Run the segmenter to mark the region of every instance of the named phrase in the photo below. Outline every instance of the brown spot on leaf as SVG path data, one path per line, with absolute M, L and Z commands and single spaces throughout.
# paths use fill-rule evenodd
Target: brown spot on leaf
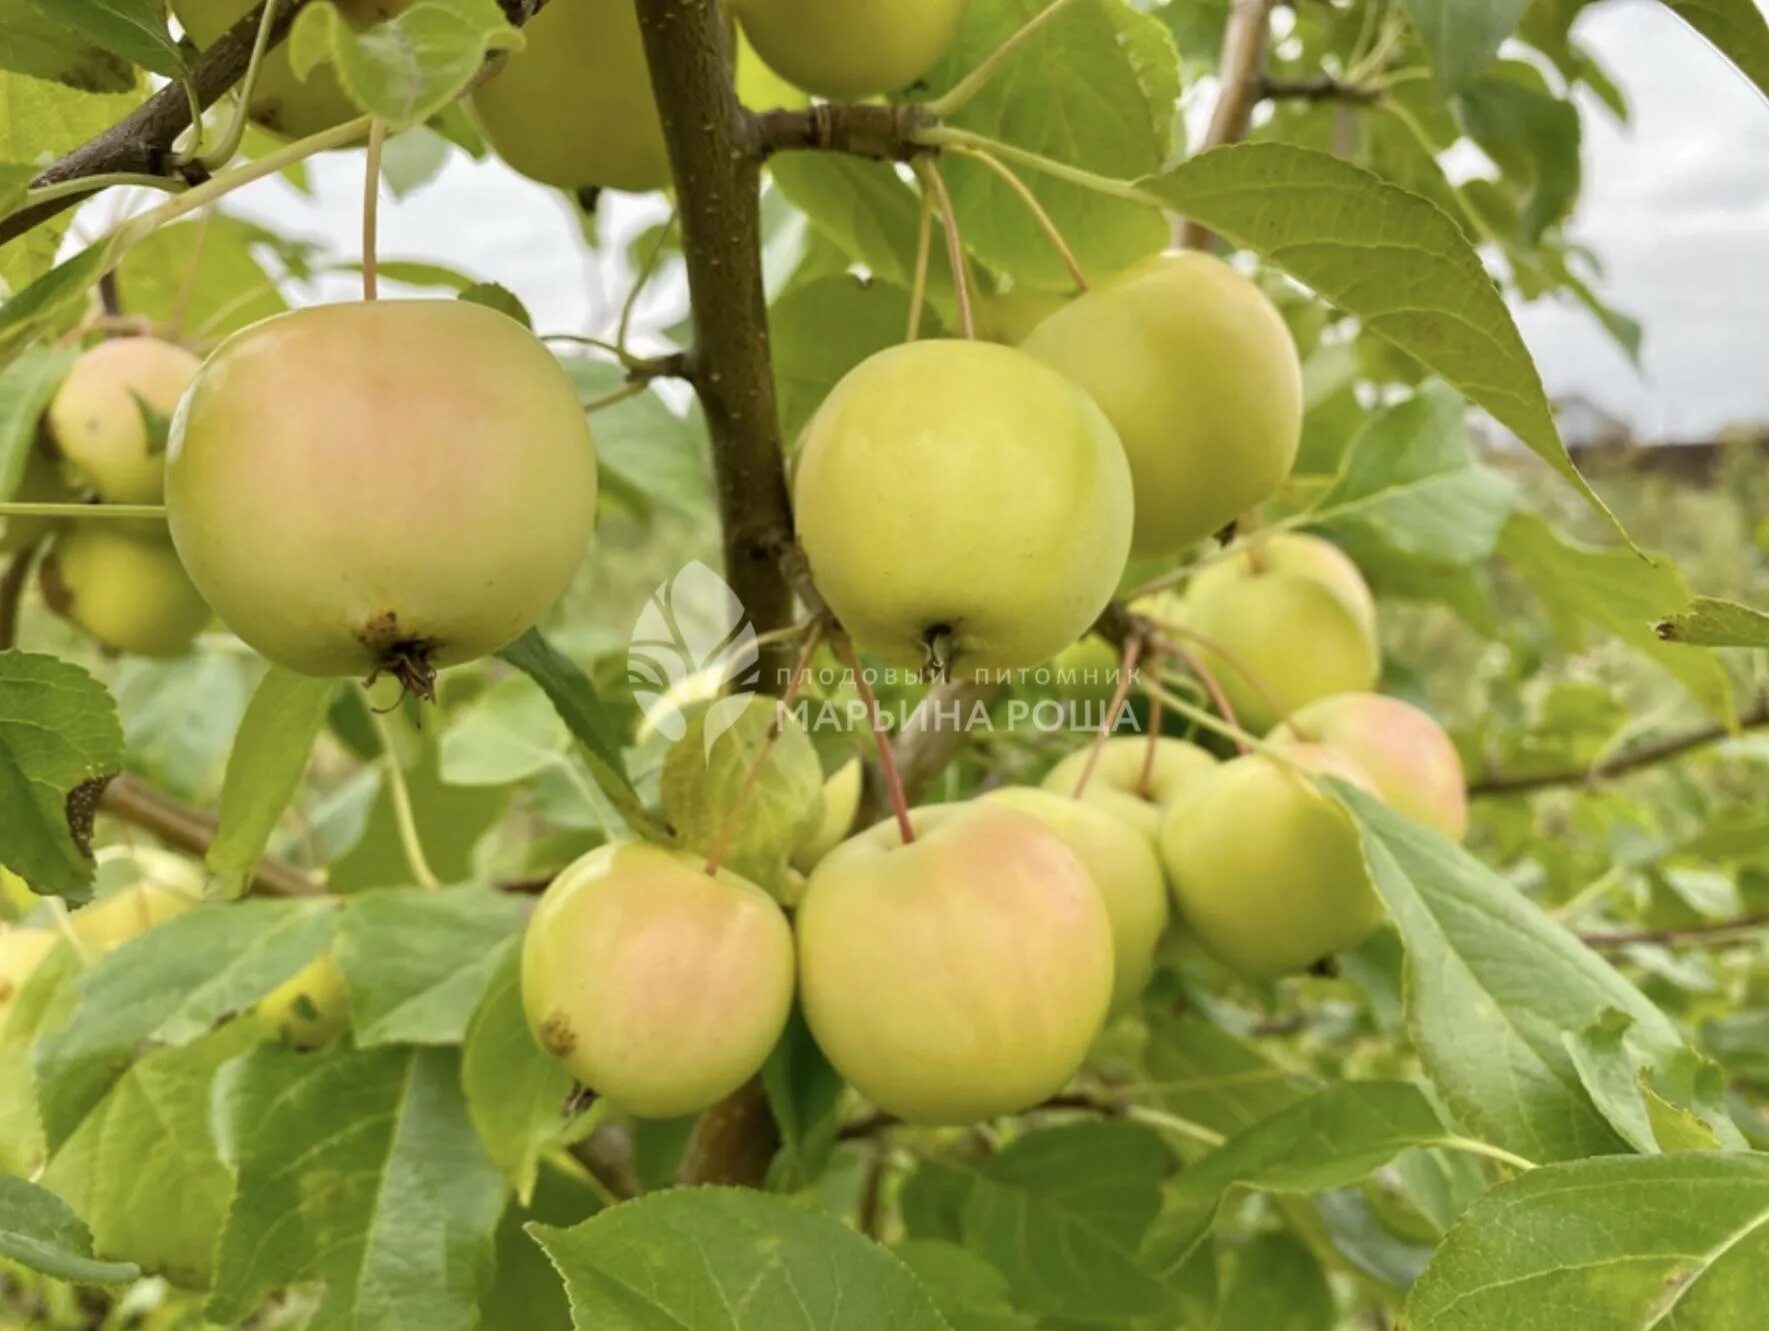
M 1661 640 L 1667 642 L 1681 642 L 1681 635 L 1678 625 L 1673 621 L 1668 619 L 1657 623 L 1653 627 L 1655 635 Z
M 91 840 L 95 816 L 106 788 L 116 774 L 112 773 L 82 782 L 71 790 L 65 802 L 65 815 L 70 833 L 83 855 L 91 857 Z

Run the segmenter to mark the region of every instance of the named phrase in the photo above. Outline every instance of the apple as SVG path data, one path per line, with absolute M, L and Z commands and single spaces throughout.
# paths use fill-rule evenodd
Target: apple
M 1466 785 L 1461 759 L 1448 734 L 1430 715 L 1400 700 L 1370 693 L 1350 693 L 1318 700 L 1298 710 L 1269 737 L 1278 743 L 1311 742 L 1347 755 L 1368 775 L 1385 804 L 1459 841 L 1469 821 Z
M 809 874 L 824 857 L 849 836 L 858 813 L 864 782 L 863 765 L 857 757 L 847 761 L 825 781 L 823 789 L 823 814 L 818 824 L 794 850 L 791 859 L 792 867 L 805 874 Z
M 86 948 L 99 953 L 110 951 L 155 926 L 195 908 L 201 902 L 205 881 L 202 871 L 188 859 L 150 848 L 127 849 L 111 846 L 98 854 L 101 879 L 125 878 L 129 885 L 103 895 L 70 915 L 70 924 L 75 935 Z
M 564 592 L 583 560 L 591 536 L 597 491 L 595 447 L 574 386 L 550 352 L 519 323 L 484 306 L 464 301 L 383 301 L 304 308 L 267 319 L 227 338 L 205 364 L 172 425 L 166 495 L 171 535 L 194 583 L 231 630 L 276 664 L 309 675 L 360 675 L 387 669 L 422 693 L 432 668 L 487 655 L 524 633 Z
M 1050 662 L 1054 689 L 1069 696 L 1100 704 L 1103 709 L 1116 693 L 1121 665 L 1120 653 L 1110 642 L 1096 634 L 1088 634 L 1064 649 Z
M 27 451 L 22 474 L 12 498 L 16 502 L 50 503 L 73 502 L 78 496 L 64 482 L 49 457 L 36 447 Z M 54 522 L 47 517 L 0 517 L 0 555 L 11 555 L 35 545 L 53 530 Z
M 269 1036 L 299 1048 L 312 1049 L 331 1043 L 349 1028 L 348 992 L 342 974 L 329 954 L 324 954 L 309 963 L 259 1001 L 253 1008 L 254 1018 Z
M 532 179 L 569 191 L 606 187 L 629 191 L 653 191 L 671 183 L 671 170 L 633 0 L 553 0 L 525 26 L 526 46 L 509 56 L 504 68 L 471 94 L 473 107 L 490 144 L 513 169 Z
M 1140 263 L 1044 319 L 1025 339 L 1024 350 L 1072 378 L 1091 393 L 1120 433 L 1136 484 L 1134 552 L 1137 556 L 1167 556 L 1212 535 L 1272 493 L 1288 474 L 1299 448 L 1303 403 L 1300 361 L 1282 316 L 1255 284 L 1214 256 L 1187 250 Z
M 1194 651 L 1212 671 L 1244 728 L 1264 732 L 1298 709 L 1328 695 L 1372 690 L 1381 674 L 1373 598 L 1353 564 L 1328 543 L 1314 537 L 1285 535 L 1256 540 L 1247 549 L 1201 571 L 1187 590 L 1185 625 L 1197 635 Z
M 60 940 L 57 934 L 47 929 L 0 927 L 0 1032 L 3 1032 L 13 1001 L 38 965 L 46 958 Z
M 1269 979 L 1304 971 L 1330 955 L 1358 944 L 1380 925 L 1385 913 L 1368 875 L 1356 829 L 1343 809 L 1308 777 L 1277 758 L 1255 753 L 1222 764 L 1169 810 L 1161 828 L 1160 851 L 1182 920 L 1204 949 L 1228 967 L 1250 978 Z M 1282 750 L 1286 759 L 1310 773 L 1336 776 L 1375 794 L 1373 782 L 1349 757 L 1321 746 L 1294 744 Z
M 769 67 L 793 86 L 827 98 L 856 99 L 905 89 L 926 74 L 953 43 L 966 9 L 965 0 L 757 0 L 732 0 L 732 7 L 745 35 Z
M 147 336 L 106 340 L 81 355 L 49 404 L 45 419 L 50 440 L 75 477 L 105 502 L 124 504 L 158 504 L 162 496 L 165 464 L 163 428 L 201 364 L 196 356 L 180 346 Z M 156 415 L 160 418 L 160 438 L 149 424 Z
M 274 48 L 263 57 L 248 106 L 252 120 L 270 131 L 293 140 L 307 137 L 364 114 L 344 90 L 332 63 L 319 64 L 303 79 L 295 74 L 286 45 Z M 205 49 L 259 5 L 259 0 L 173 0 L 172 9 L 185 31 L 199 49 Z M 348 24 L 360 32 L 392 17 L 409 7 L 415 0 L 331 0 Z
M 906 846 L 894 820 L 856 835 L 825 858 L 812 874 L 797 916 L 801 1002 L 814 1038 L 836 1069 L 878 1108 L 912 1123 L 958 1125 L 1026 1109 L 1058 1091 L 1076 1072 L 1106 1015 L 1113 991 L 1113 929 L 1099 890 L 1069 847 L 1035 817 L 998 803 L 980 802 L 919 808 L 911 816 L 916 839 Z
M 1058 836 L 1087 870 L 1104 903 L 1112 931 L 1114 959 L 1113 1011 L 1123 1011 L 1140 997 L 1155 969 L 1156 951 L 1170 919 L 1168 892 L 1162 869 L 1150 840 L 1131 826 L 1099 808 L 1061 794 L 1031 787 L 1000 787 L 982 798 L 1029 814 Z
M 521 980 L 524 1007 L 538 1043 L 585 1083 L 624 1111 L 642 1118 L 669 1118 L 696 1112 L 722 1099 L 759 1071 L 784 1029 L 793 996 L 793 935 L 780 908 L 762 888 L 726 870 L 709 876 L 700 857 L 629 841 L 601 846 L 565 869 L 541 897 L 523 941 Z
M 739 30 L 734 61 L 735 82 L 739 99 L 745 107 L 761 112 L 777 109 L 798 109 L 809 105 L 811 99 L 803 89 L 794 86 L 770 69 L 755 51 L 748 39 Z
M 1151 740 L 1146 736 L 1120 736 L 1107 739 L 1080 800 L 1114 816 L 1154 843 L 1165 810 L 1195 782 L 1218 766 L 1211 753 L 1186 741 L 1164 736 L 1154 740 L 1154 755 L 1145 792 L 1143 778 Z M 1042 789 L 1074 798 L 1092 747 L 1092 742 L 1060 761 L 1042 781 Z
M 157 658 L 175 658 L 185 653 L 210 619 L 210 610 L 187 575 L 171 543 L 162 535 L 145 535 L 107 519 L 73 522 L 58 532 L 38 571 L 46 605 L 113 651 Z
M 1126 562 L 1132 504 L 1128 467 L 1112 428 L 1084 392 L 1017 350 L 981 342 L 930 340 L 897 346 L 867 358 L 837 384 L 804 430 L 793 483 L 799 537 L 821 593 L 858 644 L 894 666 L 942 668 L 949 676 L 988 679 L 1046 662 L 1088 629 L 1110 599 Z

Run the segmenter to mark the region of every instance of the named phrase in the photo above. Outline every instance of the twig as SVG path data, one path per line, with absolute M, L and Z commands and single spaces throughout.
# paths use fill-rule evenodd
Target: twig
M 1208 129 L 1199 150 L 1203 151 L 1240 140 L 1245 134 L 1253 108 L 1260 95 L 1262 69 L 1274 0 L 1234 0 L 1226 27 L 1218 70 L 1220 89 Z M 1199 224 L 1187 218 L 1179 224 L 1176 239 L 1181 246 L 1200 249 L 1208 246 L 1210 233 Z
M 104 789 L 99 805 L 104 812 L 148 831 L 171 846 L 193 856 L 202 857 L 216 838 L 216 825 L 210 817 L 187 806 L 135 776 L 124 772 L 113 778 Z M 249 890 L 256 895 L 283 897 L 304 897 L 324 894 L 323 886 L 282 862 L 266 857 L 260 859 L 253 872 Z
M 1258 97 L 1268 100 L 1336 101 L 1362 105 L 1371 104 L 1381 99 L 1383 91 L 1380 87 L 1350 83 L 1325 75 L 1311 78 L 1286 80 L 1266 77 L 1259 80 Z
M 1761 912 L 1724 921 L 1705 924 L 1652 930 L 1585 933 L 1580 935 L 1581 941 L 1592 948 L 1605 949 L 1618 948 L 1636 944 L 1672 944 L 1684 942 L 1699 946 L 1719 946 L 1746 939 L 1755 932 L 1769 928 L 1769 912 Z

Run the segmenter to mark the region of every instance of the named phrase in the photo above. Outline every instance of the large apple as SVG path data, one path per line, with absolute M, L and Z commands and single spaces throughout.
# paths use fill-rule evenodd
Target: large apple
M 104 341 L 80 356 L 50 402 L 45 419 L 50 440 L 74 476 L 106 502 L 122 504 L 157 504 L 164 490 L 164 427 L 199 368 L 199 358 L 180 346 L 147 336 Z
M 1466 783 L 1460 756 L 1447 733 L 1430 715 L 1400 700 L 1372 693 L 1350 693 L 1322 699 L 1298 710 L 1270 736 L 1279 743 L 1311 742 L 1347 755 L 1368 775 L 1381 799 L 1391 808 L 1458 840 L 1466 833 L 1468 814 Z
M 1299 447 L 1303 402 L 1298 352 L 1279 312 L 1253 283 L 1216 257 L 1188 250 L 1151 259 L 1048 316 L 1028 334 L 1023 348 L 1088 388 L 1117 429 L 1129 458 L 1136 493 L 1135 555 L 1166 556 L 1213 534 L 1272 493 L 1289 473 Z
M 545 892 L 531 919 L 523 943 L 521 982 L 524 1007 L 537 1041 L 591 1088 L 636 1117 L 673 1117 L 697 1112 L 729 1094 L 760 1069 L 783 1031 L 793 997 L 793 935 L 778 905 L 763 889 L 726 870 L 708 876 L 701 858 L 639 843 L 613 843 L 595 850 L 564 870 Z
M 553 0 L 525 26 L 526 46 L 509 56 L 505 67 L 472 94 L 473 106 L 492 146 L 518 173 L 568 191 L 604 186 L 629 191 L 650 191 L 670 184 L 671 171 L 633 0 Z
M 324 954 L 309 963 L 259 1001 L 253 1008 L 253 1017 L 268 1034 L 298 1048 L 311 1049 L 330 1043 L 349 1028 L 348 992 L 342 974 L 330 954 Z
M 1161 829 L 1160 850 L 1183 922 L 1206 950 L 1232 969 L 1252 978 L 1269 979 L 1303 971 L 1337 952 L 1355 946 L 1377 928 L 1385 914 L 1365 867 L 1357 832 L 1343 809 L 1307 776 L 1275 758 L 1254 753 L 1222 764 L 1170 810 Z M 1283 751 L 1291 762 L 1314 774 L 1336 776 L 1375 794 L 1371 780 L 1348 756 L 1318 746 L 1295 744 Z
M 1073 852 L 1036 818 L 1001 804 L 976 803 L 918 808 L 911 817 L 917 839 L 905 846 L 895 822 L 882 823 L 850 839 L 824 859 L 813 873 L 797 915 L 801 1000 L 815 1040 L 839 1072 L 878 1107 L 916 1124 L 963 1124 L 1028 1108 L 1062 1088 L 1079 1067 L 1108 1010 L 1113 988 L 1113 929 L 1100 893 Z
M 1108 813 L 1144 835 L 1151 843 L 1157 838 L 1164 812 L 1197 780 L 1217 767 L 1216 759 L 1205 750 L 1186 741 L 1165 736 L 1155 739 L 1153 758 L 1149 759 L 1150 739 L 1146 736 L 1120 736 L 1107 739 L 1080 799 Z M 1045 790 L 1074 798 L 1091 751 L 1091 742 L 1055 765 L 1041 784 Z
M 54 539 L 39 571 L 46 604 L 112 651 L 167 659 L 185 653 L 210 619 L 210 610 L 188 577 L 171 543 L 163 536 L 122 529 L 108 519 L 69 523 Z
M 128 885 L 99 897 L 70 915 L 71 928 L 82 944 L 97 952 L 108 952 L 157 925 L 197 907 L 203 897 L 204 875 L 194 864 L 175 855 L 145 847 L 133 849 L 109 848 L 99 854 L 100 879 L 125 878 Z
M 954 676 L 983 676 L 1037 666 L 1069 645 L 1096 619 L 1115 589 L 1126 560 L 1132 504 L 1128 467 L 1111 426 L 1083 391 L 1017 350 L 987 343 L 931 340 L 897 346 L 868 358 L 838 383 L 805 429 L 793 481 L 798 533 L 819 588 L 831 608 L 861 645 L 893 665 L 917 668 L 937 664 Z
M 1168 891 L 1161 866 L 1149 839 L 1113 815 L 1068 796 L 1030 787 L 1001 787 L 982 798 L 1030 814 L 1060 838 L 1082 864 L 1102 896 L 1111 926 L 1114 948 L 1113 1011 L 1124 1010 L 1141 995 L 1154 971 L 1157 949 L 1169 921 Z
M 597 490 L 595 449 L 577 394 L 551 353 L 520 324 L 484 306 L 464 301 L 382 301 L 307 308 L 267 319 L 228 338 L 209 358 L 174 421 L 166 471 L 171 535 L 193 581 L 229 628 L 272 661 L 298 672 L 324 676 L 390 670 L 421 690 L 431 668 L 486 655 L 523 634 L 563 593 L 583 559 L 591 535 Z
M 747 37 L 770 68 L 795 87 L 829 98 L 855 99 L 904 89 L 926 74 L 951 45 L 964 14 L 967 0 L 733 0 L 732 7 Z
M 341 87 L 334 65 L 325 62 L 312 69 L 304 80 L 295 74 L 286 45 L 269 50 L 261 62 L 249 105 L 250 117 L 259 125 L 291 140 L 307 137 L 364 114 Z M 261 0 L 173 0 L 172 10 L 197 48 L 205 49 L 239 20 L 258 8 Z M 361 32 L 409 8 L 414 0 L 331 0 L 349 25 Z
M 1372 690 L 1381 672 L 1373 598 L 1353 563 L 1329 543 L 1314 537 L 1283 534 L 1261 539 L 1198 574 L 1187 591 L 1185 626 L 1198 635 L 1196 651 L 1215 675 L 1243 727 L 1263 732 L 1306 704 L 1331 695 Z

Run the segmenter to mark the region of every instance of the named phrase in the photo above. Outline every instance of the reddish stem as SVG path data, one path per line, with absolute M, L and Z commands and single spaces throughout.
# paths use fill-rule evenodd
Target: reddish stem
M 1125 704 L 1137 664 L 1141 656 L 1143 642 L 1140 636 L 1132 636 L 1124 643 L 1119 680 L 1106 713 L 1090 747 L 1088 755 L 1074 792 L 1074 798 L 1081 799 L 1101 757 L 1105 743 L 1109 737 L 1118 713 Z
M 1158 620 L 1150 620 L 1162 633 L 1183 637 L 1196 643 L 1207 651 L 1221 657 L 1233 671 L 1247 682 L 1264 700 L 1281 722 L 1288 723 L 1289 710 L 1278 701 L 1262 679 L 1237 655 L 1229 651 L 1216 640 L 1178 623 Z
M 1165 639 L 1157 639 L 1157 647 L 1164 654 L 1172 657 L 1182 663 L 1201 681 L 1224 720 L 1237 729 L 1242 729 L 1234 710 L 1213 673 L 1206 667 L 1198 656 L 1187 649 Z M 1252 751 L 1246 740 L 1237 738 L 1236 743 L 1242 755 Z
M 875 696 L 864 676 L 864 671 L 851 642 L 844 633 L 837 633 L 833 638 L 832 649 L 852 675 L 856 690 L 867 712 L 878 751 L 880 770 L 904 844 L 912 844 L 915 839 L 907 802 L 892 746 L 882 722 Z
M 1161 694 L 1157 692 L 1149 694 L 1149 732 L 1137 785 L 1137 795 L 1146 801 L 1152 799 L 1152 780 L 1157 750 L 1163 727 L 1165 704 Z

